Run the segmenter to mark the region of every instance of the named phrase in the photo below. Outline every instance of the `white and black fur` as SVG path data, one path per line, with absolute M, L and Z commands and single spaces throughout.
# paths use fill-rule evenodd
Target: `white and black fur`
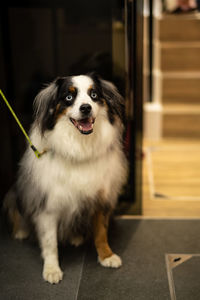
M 37 95 L 34 103 L 35 113 L 35 118 L 30 131 L 30 139 L 39 151 L 45 152 L 38 160 L 29 146 L 20 163 L 18 177 L 15 187 L 10 190 L 5 198 L 4 207 L 8 210 L 10 218 L 14 224 L 14 236 L 19 239 L 26 238 L 29 233 L 29 225 L 33 224 L 39 240 L 44 261 L 43 278 L 51 283 L 58 283 L 62 278 L 63 274 L 59 266 L 58 259 L 57 241 L 67 240 L 76 246 L 82 243 L 88 236 L 93 234 L 93 227 L 104 230 L 104 225 L 95 223 L 95 215 L 99 218 L 109 215 L 114 208 L 118 197 L 127 177 L 127 161 L 123 151 L 122 137 L 124 128 L 123 122 L 124 116 L 124 101 L 114 85 L 93 75 L 82 75 L 58 78 L 47 86 Z M 118 267 L 122 264 L 120 257 L 110 252 L 108 257 L 99 256 L 99 261 L 103 266 L 112 267 Z M 105 247 L 96 237 L 96 246 L 98 254 L 98 247 Z M 102 215 L 97 215 L 100 210 Z M 96 229 L 96 235 L 98 235 L 98 229 Z

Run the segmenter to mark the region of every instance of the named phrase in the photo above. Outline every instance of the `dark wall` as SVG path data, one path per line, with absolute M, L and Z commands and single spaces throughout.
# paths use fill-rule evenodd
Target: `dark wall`
M 35 96 L 44 84 L 47 83 L 56 77 L 61 76 L 84 73 L 88 71 L 96 71 L 104 78 L 115 82 L 123 94 L 124 88 L 124 82 L 123 73 L 121 79 L 113 74 L 112 51 L 112 22 L 113 18 L 123 21 L 123 1 L 114 0 L 112 1 L 103 0 L 89 1 L 58 1 L 7 1 L 7 5 L 1 8 L 0 41 L 0 59 L 1 63 L 0 74 L 0 87 L 8 98 L 16 113 L 27 131 L 32 121 L 32 104 Z M 18 127 L 12 116 L 0 98 L 0 138 L 1 142 L 0 173 L 1 186 L 0 193 L 0 203 L 4 194 L 15 179 L 18 162 L 25 148 L 25 139 Z

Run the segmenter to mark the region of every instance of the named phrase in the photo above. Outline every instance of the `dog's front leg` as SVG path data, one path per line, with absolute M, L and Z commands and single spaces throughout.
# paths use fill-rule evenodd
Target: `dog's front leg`
M 107 233 L 108 229 L 109 217 L 110 213 L 103 213 L 101 210 L 94 215 L 93 220 L 93 228 L 94 240 L 96 248 L 98 255 L 98 260 L 102 266 L 107 267 L 117 268 L 121 266 L 122 264 L 121 258 L 117 255 L 113 253 L 108 243 Z
M 54 283 L 58 283 L 61 279 L 62 281 L 63 273 L 59 266 L 58 258 L 57 237 L 57 222 L 55 217 L 50 214 L 42 214 L 37 217 L 36 226 L 39 240 L 42 252 L 42 256 L 44 260 L 43 273 L 43 278 L 47 281 L 53 284 Z

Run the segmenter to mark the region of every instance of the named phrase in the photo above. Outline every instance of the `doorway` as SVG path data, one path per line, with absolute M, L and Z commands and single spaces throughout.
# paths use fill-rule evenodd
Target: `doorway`
M 20 0 L 15 3 L 8 1 L 1 11 L 0 36 L 1 45 L 0 50 L 0 58 L 3 63 L 0 71 L 1 87 L 26 130 L 28 130 L 32 121 L 32 103 L 35 96 L 45 83 L 48 83 L 58 76 L 73 75 L 95 71 L 105 79 L 113 82 L 118 88 L 120 92 L 126 99 L 127 124 L 126 122 L 127 133 L 124 138 L 126 150 L 130 161 L 130 175 L 128 185 L 119 202 L 119 213 L 141 214 L 142 145 L 142 104 L 143 24 L 143 1 L 137 0 L 131 1 L 127 0 L 99 1 L 92 2 L 88 1 L 76 1 L 76 10 L 73 2 L 65 1 L 30 1 L 26 4 Z M 15 122 L 6 107 L 2 105 L 0 113 L 1 124 L 0 129 L 0 137 L 4 142 L 1 147 L 1 166 L 0 170 L 1 186 L 0 196 L 1 200 L 15 179 L 18 163 L 25 149 L 25 140 Z
M 200 62 L 199 58 L 200 50 L 200 14 L 197 6 L 186 11 L 182 11 L 180 7 L 171 7 L 167 5 L 168 1 L 148 1 L 150 10 L 146 9 L 146 25 L 145 42 L 150 49 L 146 51 L 145 55 L 146 59 L 144 71 L 144 78 L 146 91 L 152 91 L 152 93 L 146 93 L 144 104 L 144 151 L 143 180 L 143 214 L 148 216 L 177 217 L 200 217 L 200 211 L 200 125 Z M 151 37 L 151 41 L 147 40 Z

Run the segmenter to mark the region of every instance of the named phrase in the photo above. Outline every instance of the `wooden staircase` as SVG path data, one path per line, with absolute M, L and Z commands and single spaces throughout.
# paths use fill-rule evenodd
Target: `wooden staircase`
M 154 75 L 153 79 L 154 83 L 154 101 L 161 102 L 163 109 L 163 137 L 198 138 L 200 138 L 200 14 L 195 13 L 190 14 L 172 15 L 167 14 L 160 17 L 155 18 L 154 27 Z

